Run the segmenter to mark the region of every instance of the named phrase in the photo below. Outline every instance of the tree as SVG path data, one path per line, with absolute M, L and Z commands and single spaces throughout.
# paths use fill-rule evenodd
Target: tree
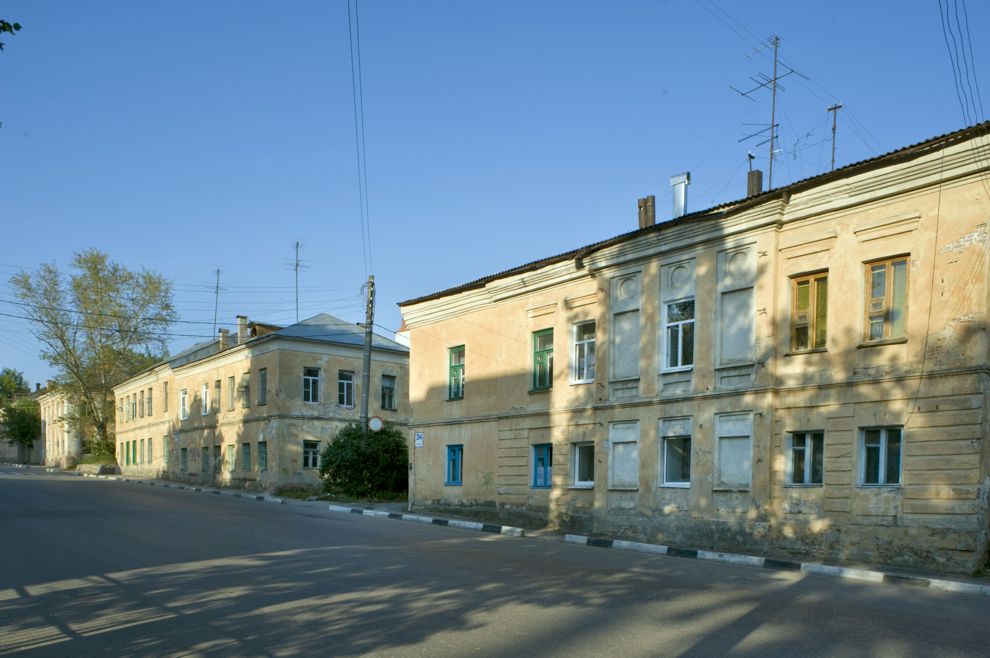
M 9 444 L 24 446 L 28 449 L 28 461 L 30 461 L 30 452 L 34 443 L 41 435 L 41 423 L 39 405 L 37 401 L 30 398 L 20 398 L 4 405 L 0 413 L 0 432 L 6 437 Z
M 22 26 L 16 22 L 10 22 L 0 18 L 0 34 L 7 33 L 11 34 L 13 36 L 16 32 L 21 30 Z M 4 49 L 4 43 L 0 41 L 0 50 Z
M 360 424 L 350 423 L 339 430 L 330 442 L 324 446 L 320 456 L 320 472 L 328 489 L 334 489 L 355 497 L 369 497 L 374 496 L 391 497 L 407 490 L 407 445 L 402 431 L 389 423 L 377 433 L 363 431 Z
M 4 368 L 0 373 L 0 403 L 13 401 L 15 398 L 29 394 L 30 390 L 22 373 L 11 368 Z
M 31 323 L 33 334 L 45 345 L 41 355 L 58 371 L 57 383 L 73 404 L 73 412 L 66 417 L 70 425 L 88 439 L 92 453 L 107 457 L 114 456 L 114 386 L 162 359 L 167 352 L 166 341 L 168 328 L 175 319 L 170 282 L 159 274 L 145 270 L 134 272 L 110 260 L 107 254 L 95 249 L 75 253 L 72 264 L 75 273 L 64 275 L 52 264 L 44 264 L 33 274 L 22 272 L 11 278 L 12 287 Z

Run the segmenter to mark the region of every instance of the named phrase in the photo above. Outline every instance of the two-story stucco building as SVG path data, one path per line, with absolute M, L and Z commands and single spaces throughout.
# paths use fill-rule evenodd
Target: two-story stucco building
M 318 464 L 321 445 L 346 423 L 358 421 L 359 412 L 364 328 L 323 313 L 285 328 L 253 322 L 239 315 L 237 335 L 221 330 L 218 339 L 198 344 L 115 386 L 117 459 L 123 474 L 240 486 L 270 491 L 287 484 L 313 485 L 319 483 Z M 408 416 L 408 348 L 376 334 L 373 338 L 368 413 L 404 427 Z
M 410 425 L 413 504 L 423 507 L 481 506 L 578 531 L 673 545 L 968 570 L 987 561 L 990 477 L 990 343 L 987 336 L 990 193 L 990 124 L 982 124 L 796 183 L 657 224 L 650 219 L 632 232 L 400 304 L 411 341 Z
M 82 453 L 82 442 L 78 429 L 69 424 L 68 417 L 73 411 L 73 405 L 63 392 L 53 387 L 51 381 L 46 388 L 36 392 L 40 412 L 43 450 L 35 459 L 49 466 L 70 467 L 77 463 Z

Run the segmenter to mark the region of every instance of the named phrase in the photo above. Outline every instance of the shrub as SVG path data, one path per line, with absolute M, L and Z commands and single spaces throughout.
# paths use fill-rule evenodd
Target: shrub
M 351 423 L 340 429 L 330 442 L 323 447 L 320 457 L 320 473 L 328 490 L 335 490 L 354 497 L 392 497 L 407 490 L 407 447 L 405 437 L 401 430 L 388 424 L 378 433 L 368 431 L 366 435 L 359 424 Z

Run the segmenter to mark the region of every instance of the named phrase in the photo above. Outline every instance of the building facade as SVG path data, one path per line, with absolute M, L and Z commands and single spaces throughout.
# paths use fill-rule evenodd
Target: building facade
M 286 485 L 317 485 L 320 447 L 342 426 L 359 418 L 364 329 L 323 313 L 285 328 L 251 322 L 239 315 L 237 336 L 221 330 L 219 339 L 197 345 L 115 387 L 117 460 L 123 474 L 232 486 L 271 491 Z M 408 416 L 408 348 L 375 334 L 373 341 L 369 414 L 404 427 Z
M 78 430 L 70 426 L 68 419 L 73 410 L 73 405 L 65 394 L 52 387 L 50 381 L 48 387 L 35 394 L 40 409 L 42 433 L 43 456 L 34 458 L 45 465 L 63 468 L 73 467 L 78 461 L 82 452 L 82 442 Z
M 987 561 L 990 489 L 988 307 L 988 220 L 990 216 L 990 124 L 983 124 L 784 187 L 664 222 L 399 305 L 411 340 L 411 497 L 419 507 L 473 506 L 542 521 L 564 529 L 672 545 L 968 571 Z

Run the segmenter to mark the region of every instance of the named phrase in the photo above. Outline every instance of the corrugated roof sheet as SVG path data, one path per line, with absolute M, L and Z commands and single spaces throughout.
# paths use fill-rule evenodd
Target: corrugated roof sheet
M 934 148 L 969 137 L 981 132 L 985 135 L 990 127 L 990 120 L 966 128 L 941 135 L 871 158 L 846 165 L 836 170 L 799 180 L 782 187 L 771 189 L 757 195 L 723 203 L 704 210 L 698 211 L 645 228 L 634 230 L 553 256 L 534 261 L 430 294 L 399 302 L 400 307 L 440 298 L 480 287 L 492 281 L 538 269 L 557 262 L 571 259 L 585 252 L 590 253 L 607 246 L 625 241 L 635 236 L 683 222 L 715 217 L 726 211 L 744 204 L 748 206 L 781 194 L 811 187 L 835 178 L 840 178 L 858 173 L 862 169 L 904 158 L 917 157 Z

